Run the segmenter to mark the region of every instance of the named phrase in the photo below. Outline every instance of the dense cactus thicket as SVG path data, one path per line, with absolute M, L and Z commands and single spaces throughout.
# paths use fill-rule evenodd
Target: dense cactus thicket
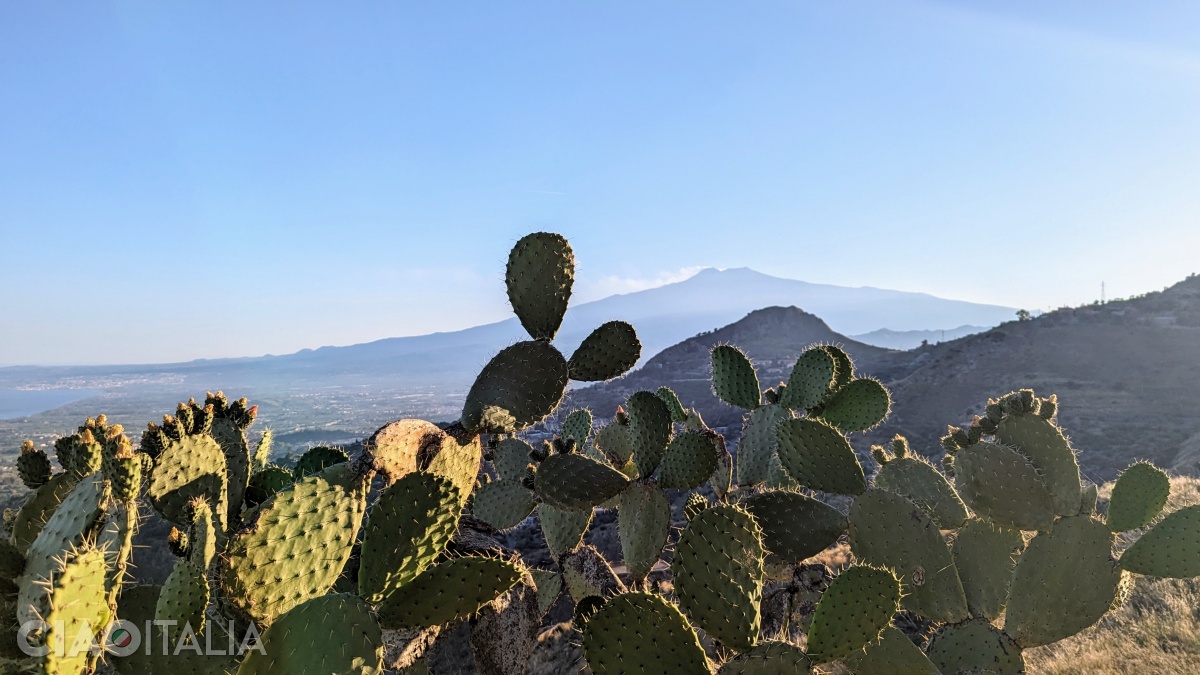
M 219 673 L 264 674 L 431 672 L 425 654 L 447 628 L 466 622 L 477 673 L 524 674 L 545 613 L 565 594 L 575 606 L 571 632 L 594 674 L 809 673 L 836 665 L 854 673 L 1024 673 L 1022 650 L 1062 640 L 1091 626 L 1123 601 L 1133 574 L 1178 578 L 1200 576 L 1200 506 L 1162 514 L 1171 487 L 1164 472 L 1136 462 L 1118 479 L 1105 513 L 1098 513 L 1096 487 L 1082 482 L 1075 451 L 1055 421 L 1059 402 L 1024 390 L 992 399 L 967 428 L 949 428 L 940 469 L 898 436 L 865 467 L 848 437 L 875 428 L 890 412 L 890 394 L 878 381 L 857 375 L 847 354 L 834 345 L 812 346 L 798 358 L 787 382 L 763 390 L 752 362 L 735 345 L 712 350 L 712 388 L 723 401 L 746 411 L 735 462 L 722 437 L 666 388 L 636 392 L 598 429 L 590 410 L 565 415 L 559 435 L 534 447 L 522 434 L 557 410 L 570 381 L 611 380 L 635 366 L 641 350 L 634 328 L 617 320 L 598 327 L 568 359 L 552 343 L 569 301 L 575 258 L 564 238 L 540 232 L 520 240 L 509 255 L 506 280 L 511 305 L 532 339 L 504 348 L 482 369 L 453 425 L 401 419 L 378 430 L 353 457 L 336 448 L 312 448 L 292 469 L 271 465 L 269 432 L 253 449 L 245 436 L 257 408 L 219 393 L 188 402 L 143 433 L 137 450 L 121 428 L 98 416 L 54 444 L 59 473 L 44 450 L 22 446 L 17 469 L 33 494 L 7 518 L 9 536 L 0 542 L 0 606 L 6 633 L 1 664 L 11 672 L 157 674 Z M 178 558 L 163 586 L 132 586 L 127 569 L 134 530 L 151 509 L 175 527 L 166 543 Z M 515 527 L 535 514 L 554 562 L 533 570 L 489 534 Z M 621 559 L 610 561 L 582 540 L 596 508 L 616 509 Z M 158 630 L 131 654 L 123 650 L 115 620 Z M 843 539 L 853 561 L 835 573 L 810 559 Z M 1146 530 L 1117 560 L 1113 555 L 1115 534 Z M 671 504 L 682 505 L 687 526 L 673 533 Z

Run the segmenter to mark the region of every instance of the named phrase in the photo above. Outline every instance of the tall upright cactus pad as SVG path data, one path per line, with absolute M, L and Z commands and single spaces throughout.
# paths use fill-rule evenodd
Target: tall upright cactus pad
M 682 423 L 687 421 L 689 414 L 676 394 L 670 387 L 662 386 L 657 389 L 655 393 L 667 406 L 671 413 L 672 421 L 676 423 Z
M 248 652 L 238 671 L 237 675 L 273 675 L 281 672 L 290 675 L 328 675 L 333 672 L 348 675 L 382 675 L 384 671 L 382 661 L 384 648 L 381 629 L 365 602 L 353 595 L 333 594 L 310 599 L 286 613 L 262 634 L 262 649 Z
M 659 485 L 667 489 L 694 489 L 704 484 L 718 467 L 718 457 L 717 450 L 710 438 L 704 432 L 688 431 L 674 437 L 662 458 Z
M 651 485 L 634 483 L 618 497 L 618 529 L 623 558 L 629 573 L 636 582 L 644 579 L 656 563 L 670 532 L 671 520 L 671 507 L 664 492 Z
M 641 356 L 641 344 L 633 326 L 623 321 L 611 321 L 601 325 L 585 338 L 569 359 L 568 364 L 571 379 L 579 381 L 604 381 L 620 376 L 632 368 Z
M 831 396 L 824 404 L 819 416 L 828 423 L 846 433 L 869 430 L 882 422 L 889 413 L 891 404 L 890 394 L 878 381 L 867 378 L 858 378 L 848 383 Z
M 1123 532 L 1141 528 L 1153 521 L 1161 512 L 1166 503 L 1170 493 L 1170 480 L 1166 473 L 1147 462 L 1139 462 L 1131 465 L 1120 475 L 1112 491 L 1106 518 L 1109 528 L 1114 532 Z
M 593 417 L 590 411 L 584 407 L 573 411 L 563 420 L 561 435 L 564 441 L 574 440 L 577 448 L 582 449 L 586 446 L 591 435 L 593 423 Z
M 359 571 L 359 594 L 370 603 L 378 603 L 429 568 L 446 547 L 457 528 L 460 514 L 457 487 L 445 478 L 424 472 L 410 473 L 383 490 L 372 509 L 364 530 Z
M 844 658 L 877 640 L 900 607 L 901 583 L 892 571 L 857 564 L 844 570 L 833 580 L 817 605 L 808 634 L 807 653 L 814 662 L 823 663 Z
M 863 649 L 847 657 L 843 661 L 855 675 L 942 675 L 921 649 L 916 646 L 903 632 L 892 626 L 888 626 L 883 631 L 878 641 L 868 645 Z
M 965 503 L 978 514 L 1002 526 L 1023 530 L 1039 530 L 1047 528 L 1053 521 L 1055 514 L 1054 503 L 1036 467 L 1020 452 L 1007 446 L 981 442 L 954 453 L 954 480 L 957 491 Z
M 593 460 L 578 454 L 554 454 L 541 463 L 535 475 L 535 490 L 545 503 L 567 510 L 587 510 L 619 494 L 630 483 L 623 474 Z
M 678 540 L 671 566 L 676 595 L 683 610 L 697 625 L 725 646 L 741 651 L 750 649 L 757 640 L 760 618 L 759 612 L 764 574 L 764 551 L 761 528 L 748 512 L 737 506 L 727 505 L 705 509 L 692 518 Z
M 832 384 L 836 366 L 833 358 L 829 352 L 819 347 L 808 349 L 800 355 L 794 365 L 779 403 L 784 406 L 795 410 L 810 409 L 820 404 L 826 397 Z
M 627 593 L 611 599 L 586 622 L 583 643 L 588 666 L 595 675 L 694 675 L 711 671 L 707 659 L 696 635 L 676 608 L 658 596 L 646 593 Z
M 569 378 L 568 365 L 560 352 L 550 343 L 541 341 L 528 341 L 517 343 L 502 350 L 485 365 L 468 392 L 461 419 L 463 426 L 472 432 L 515 433 L 544 419 L 557 407 L 563 396 Z
M 189 521 L 186 511 L 187 503 L 197 497 L 205 499 L 212 505 L 220 520 L 222 530 L 226 528 L 229 499 L 225 456 L 219 444 L 207 435 L 185 436 L 167 445 L 155 461 L 147 491 L 154 507 L 166 519 L 178 525 L 185 526 Z
M 739 349 L 731 345 L 719 345 L 713 348 L 711 355 L 713 373 L 712 382 L 714 391 L 719 398 L 728 404 L 745 409 L 751 410 L 759 406 L 762 400 L 759 381 L 753 366 L 747 356 Z
M 251 456 L 248 442 L 243 428 L 234 417 L 224 417 L 220 416 L 213 419 L 210 434 L 220 447 L 225 456 L 229 511 L 226 516 L 226 522 L 233 522 L 242 503 L 251 472 Z
M 833 360 L 835 365 L 833 381 L 826 397 L 822 402 L 826 401 L 834 393 L 850 383 L 855 377 L 855 371 L 853 362 L 847 353 L 841 348 L 835 345 L 824 345 L 820 348 L 828 353 Z
M 1111 555 L 1113 536 L 1106 526 L 1085 515 L 1059 519 L 1050 531 L 1040 533 L 1030 541 L 1015 567 L 1005 617 L 1005 632 L 1025 648 L 1044 645 L 1073 635 L 1094 624 L 1112 607 L 1123 572 Z
M 1013 570 L 1017 557 L 1025 545 L 1020 531 L 1000 527 L 979 519 L 971 519 L 962 527 L 957 530 L 953 544 L 953 558 L 966 594 L 968 607 L 972 616 L 996 619 L 1003 610 L 1007 602 Z
M 943 673 L 994 673 L 998 675 L 1022 675 L 1026 672 L 1021 647 L 1009 636 L 982 619 L 972 619 L 966 622 L 943 625 L 931 639 L 927 651 L 929 659 Z
M 812 662 L 800 648 L 784 642 L 772 641 L 763 641 L 750 650 L 723 664 L 719 671 L 719 675 L 779 675 L 785 673 L 789 675 L 807 675 L 811 672 Z
M 427 464 L 430 458 L 439 451 L 446 434 L 438 427 L 426 420 L 412 419 L 402 419 L 388 424 L 380 428 L 366 441 L 365 448 L 372 456 L 375 469 L 386 477 L 388 483 L 393 482 Z
M 168 640 L 172 645 L 177 642 L 182 631 L 189 629 L 200 635 L 205 626 L 206 610 L 210 597 L 205 570 L 198 566 L 188 559 L 182 558 L 176 561 L 174 568 L 161 589 L 156 604 L 155 619 L 159 621 L 174 622 L 167 629 Z
M 782 421 L 777 427 L 779 457 L 788 474 L 802 485 L 811 489 L 839 494 L 858 495 L 866 489 L 865 475 L 849 442 L 838 430 L 818 420 L 800 418 Z
M 926 511 L 900 495 L 881 489 L 872 489 L 857 498 L 851 507 L 849 515 L 849 536 L 851 549 L 858 558 L 868 564 L 893 569 L 901 578 L 905 593 L 902 603 L 905 609 L 935 621 L 960 621 L 968 617 L 966 597 L 947 543 Z
M 365 488 L 351 473 L 347 464 L 333 466 L 322 474 L 311 476 L 278 493 L 259 508 L 254 519 L 228 543 L 220 582 L 222 599 L 237 613 L 265 625 L 304 601 L 324 594 L 332 588 L 348 559 L 365 510 Z
M 746 498 L 741 503 L 751 514 L 762 529 L 764 545 L 769 552 L 789 563 L 798 563 L 822 551 L 836 542 L 847 527 L 847 519 L 842 513 L 818 500 L 798 493 L 781 490 L 769 490 Z
M 1186 578 L 1200 576 L 1200 505 L 1194 505 L 1172 512 L 1137 540 L 1122 556 L 1120 561 L 1123 568 L 1131 572 L 1162 578 Z
M 559 234 L 540 232 L 527 235 L 518 241 L 510 251 L 506 272 L 506 286 L 511 305 L 522 325 L 534 340 L 552 341 L 561 323 L 571 294 L 574 272 L 574 255 L 566 239 Z
M 960 527 L 968 517 L 968 511 L 959 496 L 943 475 L 927 461 L 917 456 L 910 455 L 891 459 L 884 464 L 874 479 L 875 486 L 895 492 L 926 509 L 941 529 L 952 529 Z
M 40 618 L 45 620 L 48 629 L 45 635 L 45 644 L 52 647 L 42 659 L 43 672 L 59 675 L 78 675 L 88 671 L 90 643 L 81 649 L 72 649 L 81 634 L 90 627 L 94 639 L 107 625 L 110 618 L 110 609 L 105 588 L 106 563 L 103 552 L 93 549 L 66 551 L 46 590 L 48 600 L 47 611 Z M 52 646 L 60 644 L 65 647 L 61 652 Z
M 649 476 L 656 470 L 672 437 L 672 424 L 670 411 L 666 404 L 652 392 L 640 391 L 630 396 L 626 404 L 629 422 L 628 430 L 632 451 L 632 457 L 641 476 Z
M 1066 516 L 1079 513 L 1081 484 L 1078 460 L 1059 426 L 1031 411 L 1017 414 L 1008 411 L 998 424 L 995 436 L 1000 443 L 1014 447 L 1028 458 L 1037 469 L 1050 495 L 1056 514 Z
M 80 480 L 80 476 L 72 472 L 68 471 L 56 475 L 30 495 L 17 512 L 10 526 L 10 541 L 20 552 L 24 553 L 37 537 L 43 527 L 63 500 L 71 493 Z
M 737 481 L 739 485 L 748 487 L 767 481 L 771 474 L 772 466 L 780 463 L 778 452 L 778 424 L 795 417 L 789 409 L 780 404 L 767 404 L 753 410 L 744 422 L 740 439 L 737 448 Z
M 17 465 L 18 473 L 23 483 L 31 490 L 35 490 L 45 484 L 51 478 L 52 470 L 50 461 L 44 450 L 36 448 L 32 442 L 27 440 L 23 443 L 17 459 Z
M 580 510 L 572 510 L 560 509 L 548 504 L 542 504 L 537 511 L 539 522 L 548 548 L 551 554 L 556 560 L 579 545 L 591 521 L 593 514 L 592 509 Z
M 509 590 L 522 579 L 525 573 L 522 567 L 506 560 L 469 556 L 442 562 L 430 568 L 386 597 L 378 608 L 381 625 L 388 629 L 436 626 L 467 618 Z

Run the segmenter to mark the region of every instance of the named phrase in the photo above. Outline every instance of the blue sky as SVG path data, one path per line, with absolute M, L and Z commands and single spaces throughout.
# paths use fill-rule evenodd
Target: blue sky
M 1160 289 L 1200 269 L 1200 6 L 1193 2 L 689 2 L 2 3 L 0 16 L 0 364 L 141 362 L 269 353 L 465 327 L 507 317 L 501 278 L 508 247 L 525 232 L 547 228 L 567 234 L 577 251 L 580 301 L 678 279 L 700 266 L 739 267 L 815 282 L 878 286 L 1037 309 L 1092 301 L 1104 280 L 1112 297 Z

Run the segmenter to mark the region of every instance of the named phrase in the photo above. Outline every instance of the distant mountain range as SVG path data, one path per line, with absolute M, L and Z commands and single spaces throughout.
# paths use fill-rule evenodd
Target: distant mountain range
M 964 325 L 953 328 L 942 330 L 923 330 L 897 331 L 885 328 L 858 335 L 852 335 L 848 337 L 858 341 L 877 346 L 900 350 L 906 350 L 918 348 L 924 343 L 934 343 L 952 340 L 988 330 L 991 326 Z
M 965 325 L 992 326 L 1012 317 L 1016 309 L 940 298 L 931 295 L 866 287 L 853 288 L 778 278 L 744 268 L 724 270 L 707 269 L 683 281 L 648 290 L 615 296 L 570 307 L 556 342 L 568 355 L 597 325 L 616 318 L 631 322 L 636 328 L 643 344 L 643 361 L 692 335 L 736 321 L 755 309 L 772 305 L 795 305 L 823 318 L 828 324 L 844 334 L 867 333 L 863 338 L 891 346 L 922 339 L 910 332 Z M 108 378 L 121 382 L 173 382 L 187 392 L 219 387 L 230 389 L 250 387 L 257 391 L 293 390 L 303 386 L 441 386 L 456 388 L 469 383 L 495 351 L 525 336 L 516 318 L 458 331 L 411 337 L 389 338 L 363 344 L 305 350 L 290 355 L 196 361 L 174 364 L 118 366 L 0 368 L 0 389 L 27 385 L 31 382 L 94 382 Z M 882 328 L 903 333 L 903 337 L 879 332 Z
M 907 434 L 919 451 L 931 455 L 941 452 L 936 441 L 948 424 L 963 425 L 982 410 L 987 398 L 1028 386 L 1041 395 L 1058 394 L 1060 418 L 1079 453 L 1085 476 L 1095 481 L 1109 480 L 1132 461 L 1145 458 L 1180 473 L 1200 475 L 1200 277 L 1194 276 L 1163 291 L 1130 300 L 1053 311 L 1027 321 L 1010 321 L 984 332 L 908 351 L 886 350 L 842 336 L 817 317 L 793 307 L 763 308 L 717 331 L 695 336 L 662 352 L 622 379 L 574 390 L 567 407 L 586 406 L 605 418 L 633 391 L 667 385 L 675 388 L 686 405 L 698 408 L 708 423 L 735 438 L 740 433 L 741 411 L 719 401 L 711 392 L 709 351 L 714 344 L 731 343 L 742 347 L 756 364 L 763 388 L 786 379 L 796 356 L 810 342 L 840 343 L 855 360 L 858 371 L 881 379 L 894 394 L 893 412 L 882 427 L 853 441 L 860 451 L 897 433 Z

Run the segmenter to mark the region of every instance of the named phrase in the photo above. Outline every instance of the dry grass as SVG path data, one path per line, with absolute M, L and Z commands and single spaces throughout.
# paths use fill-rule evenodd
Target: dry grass
M 1101 675 L 1133 673 L 1148 673 L 1167 675 L 1200 673 L 1200 580 L 1160 580 L 1138 576 L 1132 595 L 1124 606 L 1084 633 L 1048 646 L 1027 651 L 1025 655 L 1029 673 L 1048 675 Z M 1167 512 L 1189 505 L 1200 503 L 1200 479 L 1174 478 Z M 1122 538 L 1119 546 L 1123 548 L 1136 539 L 1136 535 Z M 1111 488 L 1109 484 L 1101 493 L 1106 496 Z

